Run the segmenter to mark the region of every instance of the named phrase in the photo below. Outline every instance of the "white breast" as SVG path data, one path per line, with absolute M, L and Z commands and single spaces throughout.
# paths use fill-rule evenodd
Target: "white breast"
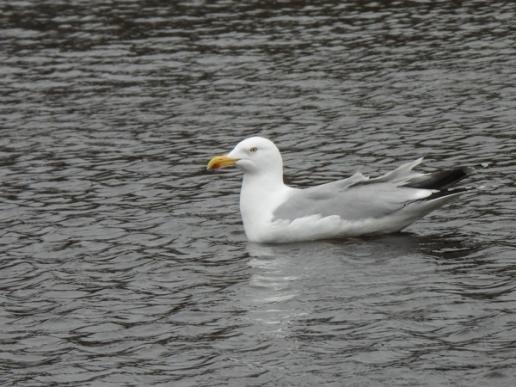
M 255 242 L 266 242 L 272 238 L 275 232 L 272 226 L 273 211 L 285 200 L 293 189 L 283 184 L 274 183 L 274 184 L 263 179 L 244 177 L 240 198 L 240 209 L 246 235 L 249 240 Z

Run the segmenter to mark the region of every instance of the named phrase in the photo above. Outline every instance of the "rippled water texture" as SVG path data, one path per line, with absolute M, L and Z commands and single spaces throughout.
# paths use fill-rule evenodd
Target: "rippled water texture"
M 296 1 L 258 2 L 226 2 L 13 0 L 0 2 L 0 223 L 0 385 L 5 386 L 35 385 L 312 386 L 514 386 L 516 382 L 516 188 L 516 6 L 509 2 L 399 1 L 395 2 L 327 1 L 324 6 Z M 402 234 L 379 238 L 271 246 L 247 244 L 238 213 L 239 172 L 206 173 L 206 161 L 253 133 L 271 137 L 283 151 L 288 182 L 300 186 L 325 182 L 359 171 L 373 175 L 424 155 L 424 171 L 464 164 L 476 170 L 466 183 L 482 188 L 423 219 Z

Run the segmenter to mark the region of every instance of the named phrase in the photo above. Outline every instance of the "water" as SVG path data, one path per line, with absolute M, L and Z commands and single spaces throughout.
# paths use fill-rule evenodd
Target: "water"
M 516 244 L 515 240 L 516 58 L 515 5 L 501 2 L 326 2 L 324 6 L 292 2 L 261 2 L 73 1 L 28 1 L 1 2 L 0 189 L 0 381 L 3 386 L 27 385 L 324 386 L 513 386 L 516 382 Z M 373 175 L 425 154 L 424 171 L 461 164 L 476 168 L 468 182 L 483 188 L 412 225 L 403 235 L 263 247 L 246 242 L 238 211 L 239 172 L 211 174 L 204 170 L 210 156 L 226 151 L 243 138 L 257 133 L 274 139 L 284 154 L 288 182 L 301 186 L 330 181 L 358 170 Z

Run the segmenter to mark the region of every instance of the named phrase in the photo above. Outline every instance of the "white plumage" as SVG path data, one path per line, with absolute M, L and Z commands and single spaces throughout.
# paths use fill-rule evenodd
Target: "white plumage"
M 295 188 L 285 185 L 283 181 L 283 163 L 279 150 L 270 140 L 259 137 L 253 137 L 242 141 L 227 155 L 214 157 L 208 165 L 208 169 L 216 169 L 232 165 L 239 167 L 244 173 L 240 197 L 240 209 L 246 235 L 251 242 L 276 243 L 336 238 L 396 232 L 406 227 L 421 217 L 457 196 L 463 189 L 449 190 L 449 186 L 466 176 L 466 168 L 460 168 L 428 174 L 415 173 L 412 169 L 422 162 L 422 158 L 401 166 L 395 170 L 373 180 L 359 173 L 346 179 L 303 189 Z

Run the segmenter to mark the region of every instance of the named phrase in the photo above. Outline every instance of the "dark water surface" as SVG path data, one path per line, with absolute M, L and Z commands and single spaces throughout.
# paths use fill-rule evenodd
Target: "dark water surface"
M 298 1 L 259 2 L 85 1 L 12 1 L 0 2 L 0 301 L 0 385 L 5 386 L 73 385 L 274 386 L 514 386 L 516 382 L 516 161 L 516 5 L 510 2 L 399 1 L 395 2 L 329 1 L 320 6 Z M 425 154 L 423 170 L 458 165 L 472 165 L 476 172 L 465 184 L 480 185 L 481 189 L 414 224 L 404 235 L 277 246 L 247 244 L 238 213 L 239 172 L 208 174 L 204 165 L 212 155 L 229 150 L 238 141 L 254 133 L 271 137 L 283 151 L 289 182 L 299 186 L 330 181 L 358 170 L 373 175 Z

